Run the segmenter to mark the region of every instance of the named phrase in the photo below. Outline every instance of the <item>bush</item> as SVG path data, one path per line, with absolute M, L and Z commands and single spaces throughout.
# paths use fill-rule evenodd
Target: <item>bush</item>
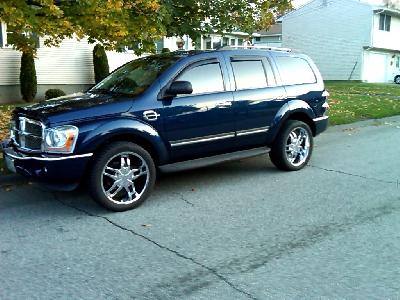
M 37 80 L 35 66 L 33 53 L 27 53 L 23 52 L 21 57 L 20 80 L 20 89 L 23 99 L 27 102 L 32 102 L 37 92 Z
M 109 68 L 107 56 L 104 47 L 98 44 L 94 47 L 93 52 L 93 61 L 95 78 L 95 82 L 97 83 L 99 82 L 106 77 L 109 73 Z
M 65 92 L 60 89 L 50 89 L 45 92 L 45 99 L 47 100 L 59 97 L 67 95 L 65 93 Z
M 168 48 L 162 48 L 161 53 L 169 53 L 170 51 L 170 49 Z

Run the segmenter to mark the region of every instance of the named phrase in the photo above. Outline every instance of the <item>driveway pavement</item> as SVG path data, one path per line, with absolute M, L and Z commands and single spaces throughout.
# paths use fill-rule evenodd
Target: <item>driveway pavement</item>
M 54 193 L 34 185 L 2 178 L 0 184 L 0 299 L 272 299 L 315 298 L 338 299 L 400 299 L 400 145 L 400 116 L 331 128 L 316 139 L 316 146 L 310 165 L 300 172 L 282 172 L 275 169 L 265 156 L 186 172 L 166 175 L 160 179 L 152 196 L 138 209 L 123 213 L 110 213 L 97 206 L 84 192 Z

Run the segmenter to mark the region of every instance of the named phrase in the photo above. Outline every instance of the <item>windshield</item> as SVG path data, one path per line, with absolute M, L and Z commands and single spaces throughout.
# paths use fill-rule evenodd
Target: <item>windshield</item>
M 144 58 L 135 60 L 123 66 L 112 73 L 92 88 L 89 92 L 104 92 L 133 95 L 138 95 L 142 93 L 170 66 L 179 59 L 179 57 L 173 56 L 157 55 L 159 56 L 151 56 Z

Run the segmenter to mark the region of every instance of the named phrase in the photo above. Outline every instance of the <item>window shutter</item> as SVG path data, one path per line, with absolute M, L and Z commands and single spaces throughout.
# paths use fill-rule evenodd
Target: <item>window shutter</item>
M 0 48 L 3 48 L 4 47 L 3 32 L 3 25 L 0 21 Z

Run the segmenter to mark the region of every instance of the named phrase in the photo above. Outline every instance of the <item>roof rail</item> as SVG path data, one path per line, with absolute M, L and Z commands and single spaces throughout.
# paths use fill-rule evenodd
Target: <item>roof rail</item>
M 267 46 L 259 46 L 256 45 L 252 46 L 224 46 L 218 49 L 221 50 L 240 49 L 258 49 L 275 51 L 292 52 L 292 49 L 288 48 L 275 47 Z

